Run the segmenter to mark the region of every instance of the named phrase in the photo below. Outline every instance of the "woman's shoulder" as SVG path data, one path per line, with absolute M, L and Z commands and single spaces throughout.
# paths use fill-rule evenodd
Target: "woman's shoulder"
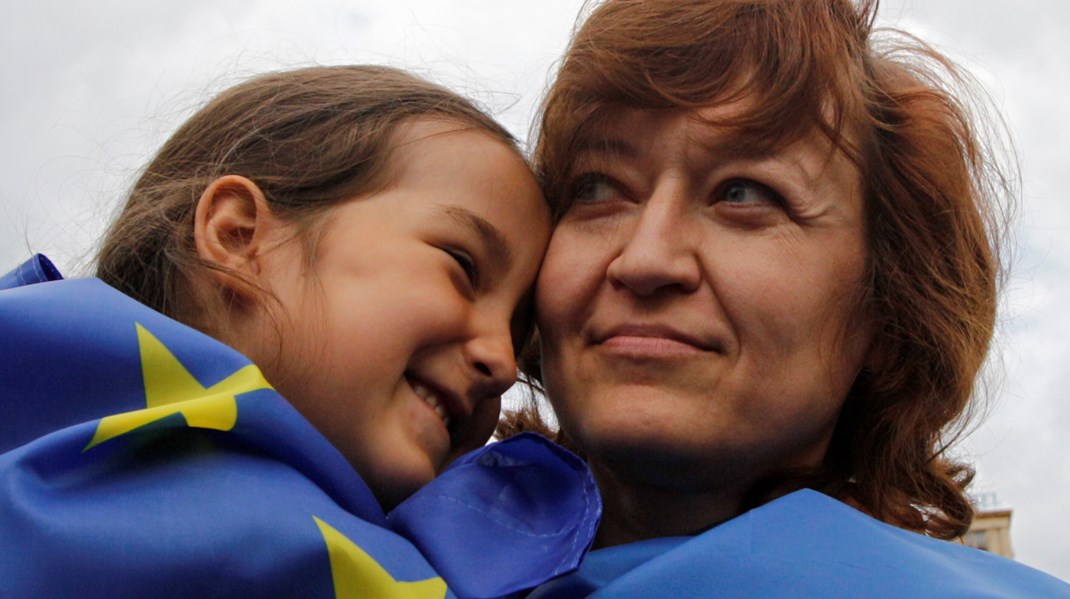
M 724 550 L 731 539 L 746 536 L 751 544 L 750 558 L 754 571 L 777 568 L 774 564 L 782 564 L 784 573 L 796 577 L 799 583 L 816 590 L 823 585 L 846 591 L 864 585 L 869 596 L 900 596 L 979 597 L 992 596 L 1037 597 L 1070 596 L 1070 586 L 1049 575 L 1014 561 L 955 542 L 936 539 L 886 524 L 850 506 L 815 491 L 802 490 L 770 503 L 727 523 L 720 538 L 707 538 L 708 546 Z
M 811 490 L 800 490 L 745 514 L 694 540 L 693 555 L 720 556 L 725 564 L 724 575 L 739 582 L 739 589 L 752 588 L 769 597 L 789 590 L 800 595 L 845 596 L 861 592 L 870 597 L 930 596 L 935 597 L 1070 597 L 1070 585 L 1020 563 L 953 542 L 939 540 L 885 524 L 837 500 Z
M 953 542 L 934 539 L 887 525 L 845 504 L 817 492 L 805 490 L 793 493 L 742 515 L 696 537 L 647 541 L 593 552 L 578 574 L 541 587 L 536 597 L 572 596 L 579 587 L 584 595 L 598 589 L 601 596 L 746 597 L 1018 597 L 1070 597 L 1070 585 L 1028 566 Z

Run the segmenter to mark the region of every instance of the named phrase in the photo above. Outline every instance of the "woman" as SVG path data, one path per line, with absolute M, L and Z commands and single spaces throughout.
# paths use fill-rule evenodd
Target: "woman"
M 575 34 L 546 101 L 535 159 L 553 205 L 563 206 L 535 293 L 542 350 L 541 378 L 566 438 L 587 456 L 603 493 L 606 508 L 594 551 L 580 573 L 542 588 L 537 596 L 582 595 L 600 588 L 605 595 L 710 596 L 853 595 L 886 596 L 1070 596 L 1070 587 L 1034 570 L 946 541 L 964 534 L 973 515 L 965 490 L 973 473 L 945 452 L 955 425 L 967 411 L 993 333 L 999 270 L 1000 202 L 1014 196 L 969 107 L 964 75 L 934 50 L 907 36 L 874 31 L 875 0 L 609 0 L 595 7 Z

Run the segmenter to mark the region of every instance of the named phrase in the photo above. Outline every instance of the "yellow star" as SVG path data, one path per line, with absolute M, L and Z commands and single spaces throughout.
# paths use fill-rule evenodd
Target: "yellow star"
M 440 599 L 446 596 L 447 587 L 444 581 L 438 577 L 412 582 L 399 582 L 369 555 L 341 533 L 320 519 L 313 517 L 327 545 L 336 598 L 371 597 L 390 599 Z
M 237 417 L 236 395 L 260 389 L 272 388 L 255 365 L 247 365 L 216 384 L 206 388 L 198 382 L 170 351 L 142 325 L 136 323 L 147 408 L 103 418 L 100 422 L 93 438 L 83 451 L 87 450 L 105 441 L 177 413 L 181 413 L 190 427 L 227 431 L 234 427 Z

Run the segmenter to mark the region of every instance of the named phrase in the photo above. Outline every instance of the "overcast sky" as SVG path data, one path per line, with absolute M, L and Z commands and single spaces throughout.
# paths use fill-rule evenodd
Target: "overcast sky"
M 0 77 L 6 90 L 0 99 L 0 273 L 36 252 L 47 253 L 69 275 L 84 271 L 92 247 L 138 169 L 173 129 L 210 95 L 256 72 L 303 65 L 367 62 L 406 67 L 477 98 L 522 139 L 526 139 L 534 106 L 566 41 L 580 4 L 579 0 L 304 0 L 159 0 L 148 2 L 39 0 L 6 4 L 0 26 Z M 1070 94 L 1070 3 L 1060 0 L 989 1 L 985 0 L 884 0 L 881 19 L 927 38 L 968 67 L 986 84 L 1013 131 L 1023 169 L 1023 200 L 1016 240 L 1016 259 L 996 354 L 1002 380 L 987 419 L 959 452 L 977 461 L 982 489 L 1014 509 L 1013 544 L 1020 560 L 1070 581 L 1070 439 L 1070 404 L 1063 398 L 1070 385 L 1070 206 L 1059 181 L 1070 165 L 1064 147 L 1070 138 L 1066 99 Z

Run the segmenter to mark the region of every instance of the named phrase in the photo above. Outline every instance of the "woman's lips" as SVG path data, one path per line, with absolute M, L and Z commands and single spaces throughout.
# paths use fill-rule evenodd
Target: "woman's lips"
M 628 353 L 657 355 L 662 354 L 698 353 L 703 351 L 691 344 L 664 337 L 634 336 L 621 335 L 608 338 L 600 345 L 610 349 Z
M 596 344 L 610 351 L 638 357 L 681 356 L 700 354 L 716 350 L 716 345 L 673 327 L 653 324 L 629 324 L 610 327 L 601 334 L 595 337 Z

